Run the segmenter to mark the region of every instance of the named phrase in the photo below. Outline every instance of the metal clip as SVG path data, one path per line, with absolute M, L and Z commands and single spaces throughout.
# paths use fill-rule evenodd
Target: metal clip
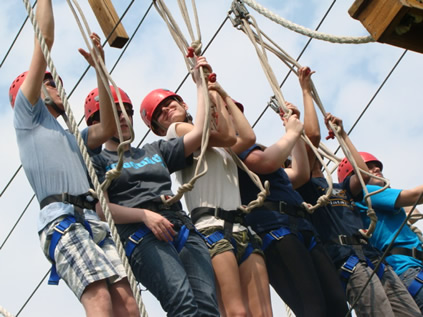
M 242 23 L 241 20 L 244 19 L 248 20 L 249 14 L 248 10 L 242 2 L 241 0 L 235 0 L 232 2 L 231 9 L 229 12 L 229 14 L 233 13 L 235 17 L 233 19 L 230 15 L 229 17 L 234 27 L 238 28 Z
M 268 101 L 268 106 L 278 114 L 280 113 L 280 109 L 277 99 L 273 96 L 269 102 Z

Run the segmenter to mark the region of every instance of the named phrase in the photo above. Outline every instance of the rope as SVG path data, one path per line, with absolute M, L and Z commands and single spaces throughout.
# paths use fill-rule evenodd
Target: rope
M 115 226 L 107 203 L 102 191 L 83 140 L 78 129 L 66 95 L 63 88 L 52 60 L 49 51 L 34 15 L 28 0 L 23 0 L 34 29 L 37 38 L 40 43 L 40 46 L 57 87 L 60 97 L 63 102 L 65 111 L 69 119 L 69 122 L 73 131 L 80 149 L 85 163 L 99 199 L 106 218 L 111 230 L 112 236 L 116 244 L 117 250 L 125 267 L 131 287 L 141 312 L 142 316 L 147 316 L 145 309 L 138 291 L 135 279 L 129 265 L 121 242 Z M 101 74 L 103 71 L 103 75 L 108 74 L 107 70 L 100 58 L 93 58 L 96 65 L 96 70 Z M 99 56 L 98 51 L 92 49 L 88 41 L 84 37 L 91 53 L 96 53 L 96 56 Z M 69 0 L 67 0 L 73 12 L 75 12 Z M 102 66 L 101 69 L 97 62 Z
M 210 132 L 210 116 L 211 109 L 207 86 L 206 77 L 207 73 L 200 67 L 200 72 L 201 76 L 203 93 L 205 100 L 205 117 L 202 136 L 200 152 L 194 174 L 191 180 L 187 183 L 180 186 L 174 196 L 169 198 L 164 196 L 160 196 L 164 204 L 172 204 L 180 200 L 185 192 L 192 190 L 196 180 L 207 173 L 208 167 L 205 157 L 206 150 L 207 150 Z M 190 52 L 187 41 L 184 36 L 181 30 L 174 19 L 170 11 L 162 0 L 154 0 L 154 5 L 159 14 L 165 22 L 175 42 L 183 55 L 188 71 L 191 71 L 195 65 L 194 56 Z M 185 1 L 178 0 L 179 7 L 191 37 L 192 43 L 190 47 L 194 50 L 195 55 L 200 56 L 201 54 L 201 37 L 197 12 L 195 5 L 195 1 L 192 1 L 192 4 L 195 18 L 197 31 L 197 38 L 194 37 L 194 34 L 185 2 Z M 201 166 L 204 169 L 200 172 Z
M 0 314 L 1 314 L 5 317 L 15 317 L 11 314 L 5 309 L 1 306 L 0 307 Z
M 349 44 L 362 44 L 366 43 L 375 42 L 375 40 L 370 36 L 362 37 L 340 36 L 336 36 L 320 32 L 315 31 L 304 27 L 289 21 L 275 14 L 271 11 L 267 9 L 253 0 L 237 0 L 245 3 L 252 8 L 262 15 L 290 30 L 306 36 L 320 40 L 327 41 L 332 43 Z
M 257 22 L 246 10 L 241 8 L 238 3 L 238 6 L 232 6 L 233 10 L 231 13 L 237 15 L 235 22 L 241 21 L 234 26 L 240 26 L 241 30 L 247 35 L 254 46 L 258 56 L 261 65 L 277 100 L 280 109 L 285 113 L 284 117 L 289 117 L 291 114 L 285 106 L 285 101 L 275 76 L 269 64 L 266 53 L 266 49 L 272 52 L 282 61 L 297 75 L 295 68 L 299 69 L 301 66 L 296 60 L 291 57 L 259 29 Z M 329 121 L 329 126 L 340 145 L 345 155 L 352 165 L 365 194 L 364 197 L 368 208 L 367 213 L 370 219 L 370 223 L 369 228 L 365 230 L 361 229 L 358 231 L 367 238 L 370 237 L 376 226 L 377 218 L 375 213 L 371 205 L 371 201 L 370 196 L 376 194 L 375 192 L 369 194 L 358 167 L 345 141 L 339 133 L 338 128 Z M 319 153 L 308 138 L 303 131 L 301 137 L 304 141 L 313 151 L 319 161 L 325 169 L 327 175 L 328 189 L 324 197 L 318 199 L 316 205 L 312 206 L 308 204 L 304 204 L 308 212 L 311 213 L 323 204 L 327 204 L 333 188 L 333 182 L 327 166 L 323 161 Z M 313 99 L 324 116 L 326 116 L 326 112 L 319 97 L 316 88 L 311 80 L 312 95 Z M 263 37 L 271 43 L 264 42 Z M 252 27 L 257 31 L 253 32 Z M 260 44 L 261 48 L 259 48 L 258 43 Z

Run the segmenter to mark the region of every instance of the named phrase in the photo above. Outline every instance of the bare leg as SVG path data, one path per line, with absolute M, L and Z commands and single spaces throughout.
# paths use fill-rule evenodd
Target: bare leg
M 232 251 L 227 251 L 213 257 L 212 262 L 215 273 L 217 283 L 217 292 L 219 305 L 222 316 L 231 317 L 247 317 L 247 312 L 243 302 L 241 284 L 238 266 L 235 256 Z
M 122 280 L 110 286 L 109 285 L 109 289 L 111 296 L 113 308 L 113 312 L 115 317 L 136 317 L 140 316 L 139 308 L 138 307 L 136 301 L 134 297 L 127 278 Z
M 243 293 L 244 302 L 248 310 L 248 315 L 256 317 L 265 316 L 272 316 L 272 310 L 270 296 L 269 282 L 265 263 L 264 259 L 261 255 L 252 253 L 240 266 L 241 286 Z
M 108 287 L 105 280 L 100 280 L 102 281 L 97 281 L 87 286 L 82 295 L 80 300 L 85 310 L 87 317 L 96 317 L 100 316 L 105 317 L 113 317 L 112 303 L 111 298 Z

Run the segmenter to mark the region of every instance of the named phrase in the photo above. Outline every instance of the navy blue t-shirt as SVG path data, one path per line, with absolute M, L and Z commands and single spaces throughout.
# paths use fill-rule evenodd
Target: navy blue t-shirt
M 359 211 L 355 205 L 349 186 L 350 177 L 347 177 L 341 185 L 334 182 L 329 204 L 316 209 L 310 217 L 311 221 L 316 229 L 322 242 L 325 246 L 334 263 L 338 267 L 343 264 L 348 257 L 354 253 L 353 247 L 349 245 L 341 245 L 337 243 L 340 235 L 345 235 L 350 236 L 359 234 L 358 230 L 365 228 L 360 215 Z M 328 186 L 327 180 L 323 177 L 312 178 L 309 182 L 297 189 L 305 201 L 314 205 L 319 197 L 326 194 Z M 369 258 L 373 258 L 378 256 L 379 252 L 368 244 L 363 247 L 364 254 Z M 360 197 L 355 198 L 360 200 Z
M 252 227 L 255 232 L 259 233 L 268 232 L 279 228 L 283 226 L 287 227 L 294 222 L 300 231 L 305 230 L 314 231 L 313 227 L 310 222 L 305 219 L 294 217 L 274 211 L 267 210 L 259 207 L 246 216 L 247 224 Z M 257 174 L 262 182 L 269 181 L 270 185 L 270 193 L 265 200 L 276 202 L 283 201 L 291 206 L 296 206 L 300 207 L 304 200 L 293 188 L 288 176 L 282 167 L 273 173 L 265 174 Z M 253 200 L 257 199 L 257 194 L 259 193 L 259 189 L 246 173 L 242 169 L 238 169 L 241 199 L 243 205 L 246 205 Z M 254 145 L 239 155 L 243 161 L 253 150 L 262 150 L 258 145 Z

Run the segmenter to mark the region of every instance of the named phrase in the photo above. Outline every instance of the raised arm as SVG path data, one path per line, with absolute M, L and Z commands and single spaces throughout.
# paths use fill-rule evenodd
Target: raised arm
M 287 119 L 282 117 L 285 126 L 286 132 L 277 142 L 261 151 L 256 150 L 251 152 L 244 161 L 250 170 L 259 174 L 266 174 L 271 173 L 282 167 L 287 158 L 291 154 L 293 149 L 301 134 L 303 127 L 303 125 L 298 117 L 298 113 L 293 112 L 293 114 Z
M 220 85 L 216 82 L 217 83 L 209 83 L 209 90 L 217 92 L 216 99 L 221 100 L 220 104 L 225 107 L 222 108 L 222 112 L 228 112 L 231 114 L 231 118 L 228 118 L 227 124 L 230 131 L 236 131 L 236 142 L 231 145 L 231 149 L 237 154 L 239 154 L 250 147 L 255 143 L 256 139 L 255 134 L 248 121 L 234 101 Z M 210 141 L 212 141 L 212 137 L 211 135 Z
M 21 90 L 25 96 L 32 105 L 35 105 L 40 96 L 41 89 L 47 64 L 41 49 L 38 39 L 35 38 L 33 54 L 28 72 L 24 82 L 21 87 Z M 54 18 L 51 0 L 39 0 L 37 4 L 36 13 L 36 18 L 38 25 L 47 45 L 48 49 L 51 50 L 54 40 Z
M 88 134 L 88 139 L 87 146 L 92 149 L 98 148 L 115 134 L 117 130 L 112 108 L 112 104 L 107 92 L 107 89 L 101 79 L 99 71 L 96 68 L 96 75 L 97 79 L 100 114 L 100 122 L 89 127 Z M 100 41 L 100 37 L 96 33 L 92 33 L 90 37 L 94 46 L 98 49 L 101 58 L 104 62 L 104 51 Z M 80 48 L 79 51 L 91 66 L 95 67 L 94 57 L 88 52 Z
M 419 186 L 409 189 L 402 190 L 397 199 L 395 206 L 397 208 L 405 207 L 414 205 L 418 200 L 417 204 L 422 204 L 423 202 L 423 198 L 420 197 L 420 195 L 423 195 L 423 185 L 419 185 Z
M 348 135 L 344 130 L 342 120 L 336 117 L 329 113 L 328 113 L 325 119 L 326 126 L 331 122 L 336 125 L 340 128 L 340 133 L 339 131 L 340 136 L 344 139 L 347 146 L 359 168 L 367 172 L 369 172 L 368 168 L 362 157 L 353 144 Z M 354 196 L 358 194 L 362 191 L 362 187 L 357 175 L 355 174 L 351 176 L 349 185 L 351 192 Z M 361 173 L 361 175 L 365 184 L 369 182 L 370 178 L 369 174 Z
M 304 109 L 304 130 L 305 134 L 310 140 L 312 144 L 316 147 L 318 147 L 321 139 L 320 127 L 315 107 L 313 101 L 311 91 L 311 75 L 315 73 L 311 71 L 309 67 L 303 67 L 299 69 L 298 74 L 300 85 L 302 90 Z M 310 169 L 320 171 L 320 167 L 317 165 L 316 167 L 316 157 L 314 153 L 310 147 L 306 145 L 307 154 L 308 156 Z
M 185 156 L 187 157 L 190 155 L 201 146 L 202 132 L 205 118 L 205 104 L 203 88 L 202 80 L 200 77 L 200 67 L 205 67 L 209 68 L 211 73 L 211 68 L 204 57 L 196 57 L 197 61 L 192 73 L 197 90 L 197 110 L 194 122 L 194 125 L 191 131 L 184 135 L 184 140 Z

